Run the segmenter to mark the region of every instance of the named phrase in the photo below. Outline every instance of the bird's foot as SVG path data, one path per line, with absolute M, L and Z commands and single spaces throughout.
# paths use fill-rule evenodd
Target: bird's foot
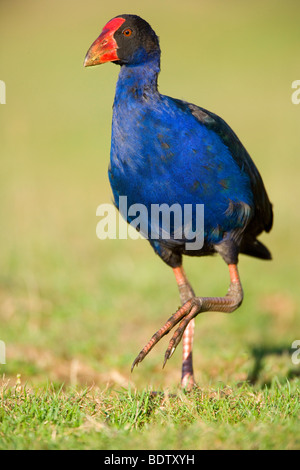
M 227 294 L 223 297 L 194 297 L 190 299 L 170 317 L 162 328 L 155 333 L 133 362 L 131 370 L 139 363 L 143 361 L 146 356 L 157 343 L 164 336 L 179 323 L 179 325 L 172 337 L 166 350 L 163 364 L 163 368 L 167 361 L 173 354 L 181 340 L 185 330 L 190 322 L 194 318 L 200 313 L 210 311 L 230 313 L 237 309 L 243 300 L 243 292 L 239 280 L 232 280 Z
M 197 385 L 195 381 L 193 370 L 190 371 L 182 374 L 181 381 L 181 387 L 183 390 L 188 392 L 195 388 Z M 184 368 L 184 363 L 183 365 L 182 372 L 183 372 Z
M 172 338 L 166 351 L 163 366 L 164 367 L 167 361 L 174 352 L 181 339 L 186 328 L 191 319 L 192 319 L 201 312 L 202 302 L 202 298 L 198 297 L 194 297 L 189 300 L 170 317 L 162 328 L 155 333 L 150 340 L 141 351 L 134 361 L 131 370 L 143 360 L 153 347 L 157 344 L 159 340 L 169 332 L 176 324 L 180 323 Z

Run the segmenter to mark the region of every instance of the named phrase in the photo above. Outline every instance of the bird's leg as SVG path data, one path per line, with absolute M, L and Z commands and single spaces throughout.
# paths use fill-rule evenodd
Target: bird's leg
M 195 384 L 193 366 L 192 351 L 195 322 L 193 318 L 188 324 L 183 334 L 182 342 L 183 348 L 182 365 L 181 386 L 185 389 L 191 389 Z M 182 305 L 195 296 L 194 292 L 187 278 L 182 266 L 173 269 L 173 270 L 178 287 L 181 301 Z
M 210 311 L 230 313 L 237 309 L 243 301 L 243 292 L 236 264 L 230 264 L 229 266 L 230 284 L 227 294 L 223 297 L 194 297 L 190 299 L 178 310 L 170 317 L 162 328 L 155 333 L 147 344 L 139 354 L 133 363 L 132 368 L 133 369 L 135 365 L 142 361 L 159 340 L 171 330 L 175 325 L 179 323 L 179 326 L 171 339 L 165 354 L 164 365 L 171 356 L 182 338 L 184 332 L 191 320 L 195 318 L 200 313 Z

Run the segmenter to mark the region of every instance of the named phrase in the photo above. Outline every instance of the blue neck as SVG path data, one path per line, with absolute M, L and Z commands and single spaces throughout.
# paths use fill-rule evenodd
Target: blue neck
M 157 86 L 157 79 L 160 69 L 160 58 L 159 54 L 153 54 L 152 56 L 147 58 L 145 62 L 135 65 L 122 65 L 120 71 L 116 88 L 115 100 L 114 104 L 117 105 L 120 99 L 122 101 L 128 99 L 129 97 L 133 97 L 137 99 L 142 98 L 147 98 L 158 93 Z

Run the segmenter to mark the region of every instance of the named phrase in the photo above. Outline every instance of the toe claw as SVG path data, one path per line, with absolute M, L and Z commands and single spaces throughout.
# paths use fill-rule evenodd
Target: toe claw
M 176 348 L 177 347 L 174 347 L 170 350 L 169 348 L 166 350 L 163 364 L 163 368 L 165 367 L 167 360 L 171 359 L 170 358 L 173 354 Z
M 144 351 L 141 351 L 137 357 L 135 359 L 132 364 L 131 368 L 131 372 L 133 372 L 134 367 L 137 366 L 138 366 L 138 364 L 142 361 L 144 357 L 142 353 Z

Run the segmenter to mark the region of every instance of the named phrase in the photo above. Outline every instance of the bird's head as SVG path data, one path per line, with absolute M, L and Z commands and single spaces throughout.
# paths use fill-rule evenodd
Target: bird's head
M 160 56 L 159 40 L 155 33 L 147 22 L 141 18 L 135 15 L 124 14 L 116 17 L 109 21 L 104 27 L 98 38 L 93 42 L 86 55 L 84 63 L 85 67 L 96 65 L 108 62 L 112 62 L 121 65 L 138 65 L 148 60 L 153 56 Z

